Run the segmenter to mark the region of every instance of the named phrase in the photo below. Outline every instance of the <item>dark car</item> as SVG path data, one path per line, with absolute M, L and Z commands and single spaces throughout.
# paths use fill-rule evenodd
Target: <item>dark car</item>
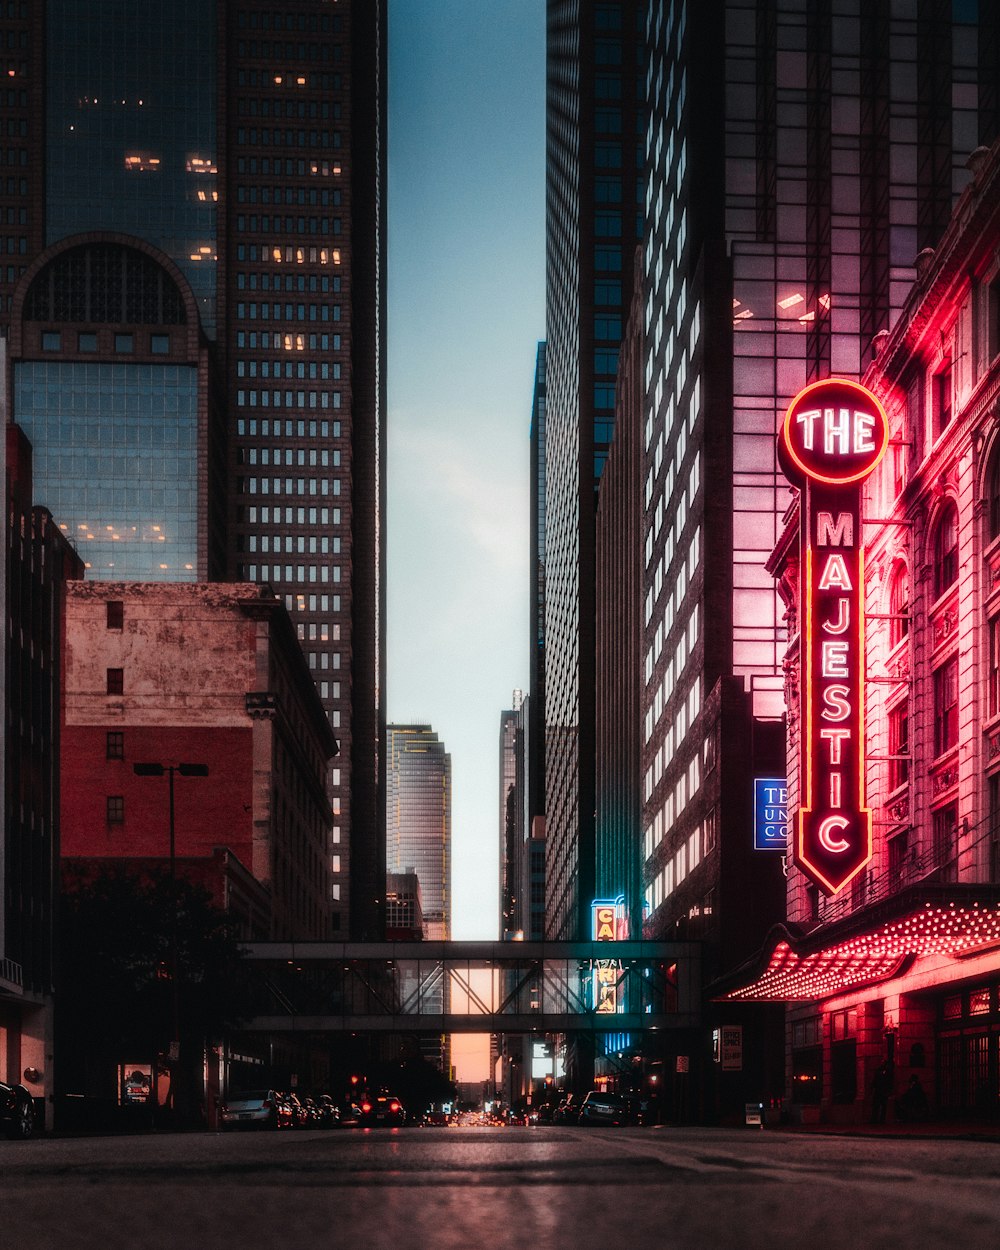
M 553 1122 L 559 1124 L 572 1124 L 577 1123 L 579 1117 L 581 1104 L 579 1096 L 571 1093 L 564 1098 L 557 1106 L 553 1115 Z
M 34 1129 L 34 1104 L 30 1092 L 21 1084 L 10 1085 L 0 1082 L 0 1124 L 9 1140 L 25 1140 L 31 1137 Z
M 365 1097 L 360 1106 L 360 1123 L 363 1127 L 380 1126 L 401 1126 L 405 1121 L 405 1110 L 398 1099 L 388 1094 L 380 1094 L 374 1097 Z
M 290 1123 L 293 1128 L 301 1128 L 308 1127 L 310 1123 L 310 1114 L 307 1106 L 293 1092 L 289 1092 L 284 1095 L 284 1102 L 289 1114 Z
M 329 1129 L 339 1127 L 341 1122 L 341 1112 L 329 1094 L 320 1094 L 315 1101 L 315 1111 L 318 1127 Z
M 602 1124 L 607 1125 L 619 1125 L 626 1124 L 629 1118 L 627 1102 L 622 1095 L 597 1091 L 591 1091 L 586 1095 L 580 1109 L 579 1124 L 590 1126 Z

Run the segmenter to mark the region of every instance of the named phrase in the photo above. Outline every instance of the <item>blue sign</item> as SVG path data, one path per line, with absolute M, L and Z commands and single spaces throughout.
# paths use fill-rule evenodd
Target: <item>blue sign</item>
M 754 848 L 758 850 L 772 850 L 785 851 L 787 847 L 787 783 L 785 778 L 754 778 Z

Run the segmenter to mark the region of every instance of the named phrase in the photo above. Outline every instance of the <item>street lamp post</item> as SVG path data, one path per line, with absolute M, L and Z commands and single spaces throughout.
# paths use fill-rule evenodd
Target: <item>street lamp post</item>
M 172 897 L 171 916 L 171 969 L 172 989 L 171 993 L 172 1037 L 170 1048 L 170 1057 L 175 1064 L 179 1059 L 180 1042 L 179 1033 L 179 966 L 176 895 L 176 857 L 174 779 L 175 773 L 188 777 L 207 777 L 209 773 L 208 765 L 200 763 L 163 764 L 158 762 L 143 762 L 132 765 L 136 776 L 157 777 L 168 776 L 169 812 L 169 867 Z M 171 1100 L 176 1110 L 176 1100 L 173 1096 L 173 1078 L 171 1084 Z

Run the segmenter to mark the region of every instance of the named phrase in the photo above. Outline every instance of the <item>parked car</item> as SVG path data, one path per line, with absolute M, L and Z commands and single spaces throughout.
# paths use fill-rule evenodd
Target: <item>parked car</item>
M 622 1095 L 597 1091 L 591 1091 L 586 1095 L 580 1109 L 579 1124 L 590 1126 L 602 1124 L 609 1125 L 619 1125 L 626 1124 L 629 1118 L 627 1102 Z
M 553 1115 L 553 1122 L 559 1124 L 573 1124 L 578 1121 L 581 1103 L 579 1096 L 571 1093 L 566 1096 L 557 1106 Z
M 284 1101 L 287 1108 L 291 1127 L 296 1128 L 309 1127 L 310 1115 L 307 1107 L 294 1092 L 284 1093 Z
M 271 1089 L 234 1092 L 220 1104 L 221 1123 L 222 1129 L 251 1128 L 278 1129 L 289 1122 L 289 1114 L 284 1105 L 282 1093 Z
M 31 1137 L 34 1129 L 34 1103 L 30 1092 L 21 1084 L 10 1085 L 0 1082 L 0 1122 L 7 1137 L 13 1140 L 25 1140 Z
M 388 1094 L 380 1094 L 373 1097 L 365 1097 L 360 1106 L 360 1124 L 365 1127 L 378 1126 L 401 1126 L 405 1121 L 405 1110 L 398 1099 Z
M 315 1110 L 318 1127 L 328 1129 L 339 1127 L 341 1122 L 341 1112 L 329 1094 L 320 1094 L 315 1101 Z

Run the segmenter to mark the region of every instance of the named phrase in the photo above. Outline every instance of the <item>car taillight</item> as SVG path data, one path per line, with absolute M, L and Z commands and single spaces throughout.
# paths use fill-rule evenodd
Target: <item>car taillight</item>
M 361 1110 L 366 1114 L 370 1112 L 372 1108 L 370 1103 L 366 1101 L 362 1105 Z
M 395 1101 L 390 1103 L 390 1111 L 395 1112 L 399 1110 L 399 1103 Z

